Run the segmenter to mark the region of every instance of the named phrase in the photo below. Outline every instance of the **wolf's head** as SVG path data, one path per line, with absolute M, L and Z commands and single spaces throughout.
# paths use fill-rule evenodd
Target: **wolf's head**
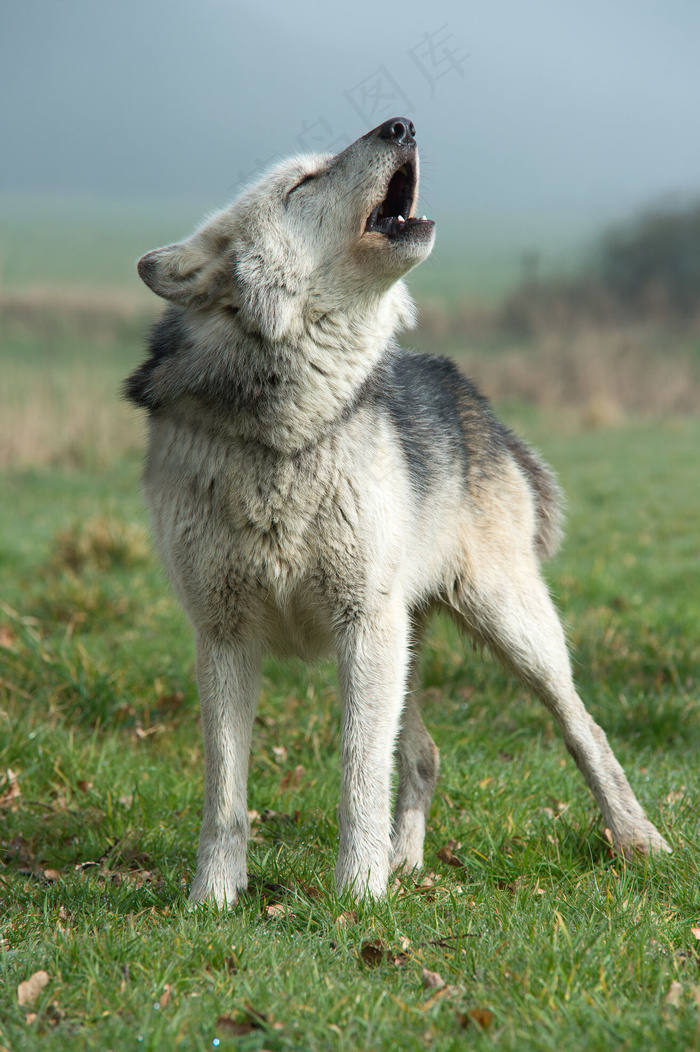
M 417 204 L 419 164 L 413 124 L 405 118 L 394 118 L 369 132 L 335 156 L 325 154 L 296 157 L 274 167 L 230 206 L 209 220 L 186 241 L 148 252 L 138 263 L 139 276 L 158 295 L 183 306 L 229 317 L 234 310 L 239 324 L 271 341 L 292 337 L 341 313 L 346 319 L 376 311 L 393 316 L 395 327 L 411 322 L 411 301 L 399 278 L 429 255 L 434 241 L 434 221 L 413 216 Z

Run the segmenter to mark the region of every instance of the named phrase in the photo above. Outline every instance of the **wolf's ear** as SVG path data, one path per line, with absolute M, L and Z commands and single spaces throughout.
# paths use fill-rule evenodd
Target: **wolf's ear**
M 205 228 L 182 242 L 155 249 L 145 254 L 136 264 L 139 275 L 146 285 L 158 295 L 172 302 L 184 305 L 203 305 L 225 295 L 227 291 L 225 256 L 229 245 L 228 240 Z
M 177 303 L 188 303 L 199 284 L 198 277 L 201 273 L 202 262 L 187 251 L 188 246 L 186 242 L 155 249 L 145 254 L 137 263 L 137 269 L 140 277 L 149 288 L 159 296 Z

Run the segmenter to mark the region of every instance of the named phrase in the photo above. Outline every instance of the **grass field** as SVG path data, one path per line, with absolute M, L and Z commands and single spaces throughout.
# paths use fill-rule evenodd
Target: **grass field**
M 570 498 L 565 550 L 548 571 L 568 625 L 581 693 L 606 728 L 640 798 L 675 848 L 674 857 L 632 867 L 610 856 L 592 801 L 543 710 L 489 660 L 473 654 L 446 624 L 436 624 L 424 659 L 425 719 L 443 752 L 442 776 L 432 812 L 425 882 L 403 879 L 380 905 L 338 899 L 332 887 L 339 777 L 338 704 L 333 670 L 267 662 L 252 759 L 249 806 L 254 813 L 250 893 L 231 916 L 186 908 L 185 891 L 193 870 L 203 788 L 191 635 L 148 549 L 135 454 L 105 465 L 14 470 L 2 477 L 2 550 L 0 804 L 2 819 L 0 1046 L 7 1048 L 282 1049 L 681 1049 L 699 1047 L 698 795 L 700 614 L 696 600 L 700 423 L 674 421 L 563 435 L 554 418 L 512 409 L 510 415 L 555 463 Z M 39 971 L 49 978 L 33 1002 L 20 1006 L 17 987 Z M 426 988 L 423 969 L 438 973 L 445 985 Z M 439 859 L 447 844 L 460 866 Z
M 422 663 L 425 722 L 442 750 L 442 773 L 431 814 L 424 874 L 398 881 L 382 904 L 356 903 L 333 890 L 339 784 L 339 709 L 334 668 L 266 662 L 251 765 L 250 892 L 231 915 L 185 904 L 193 872 L 204 781 L 191 634 L 152 553 L 138 484 L 144 422 L 118 399 L 119 384 L 141 353 L 141 331 L 154 307 L 132 285 L 131 258 L 183 232 L 170 215 L 115 212 L 104 226 L 85 213 L 38 217 L 33 203 L 13 212 L 0 203 L 4 254 L 0 287 L 0 825 L 0 1050 L 191 1050 L 427 1050 L 700 1049 L 700 891 L 698 880 L 700 617 L 698 598 L 700 419 L 669 414 L 675 406 L 698 407 L 698 336 L 585 331 L 568 344 L 558 332 L 537 346 L 513 347 L 493 326 L 493 306 L 459 308 L 459 284 L 470 280 L 446 262 L 424 273 L 423 293 L 445 292 L 458 307 L 448 316 L 432 301 L 415 345 L 462 353 L 505 414 L 554 464 L 569 498 L 567 541 L 547 573 L 567 626 L 581 696 L 607 732 L 644 806 L 675 849 L 672 857 L 629 865 L 611 855 L 593 802 L 542 708 L 488 657 L 475 654 L 447 623 L 435 622 Z M 482 275 L 484 294 L 503 290 L 502 254 Z

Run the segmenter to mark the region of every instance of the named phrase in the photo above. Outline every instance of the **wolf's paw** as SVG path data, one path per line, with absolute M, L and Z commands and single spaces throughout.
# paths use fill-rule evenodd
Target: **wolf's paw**
M 348 891 L 357 898 L 379 899 L 385 895 L 388 881 L 389 868 L 388 859 L 380 862 L 365 860 L 339 860 L 335 872 L 335 878 L 338 891 Z
M 626 830 L 620 833 L 606 829 L 605 834 L 615 851 L 621 855 L 628 861 L 635 861 L 650 854 L 663 853 L 669 853 L 673 851 L 664 838 L 650 821 L 646 820 L 642 824 L 638 824 L 631 830 Z
M 207 902 L 212 903 L 223 909 L 229 909 L 235 906 L 239 896 L 247 887 L 247 874 L 245 852 L 240 850 L 240 844 L 216 841 L 208 845 L 200 845 L 197 870 L 191 886 L 189 897 L 190 903 Z
M 232 909 L 236 906 L 240 894 L 246 890 L 246 884 L 237 886 L 231 883 L 220 881 L 210 883 L 203 880 L 199 882 L 196 877 L 191 887 L 187 902 L 193 907 L 201 903 L 214 905 L 223 910 Z
M 414 812 L 420 819 L 413 822 L 407 820 L 407 815 L 402 816 L 403 820 L 392 836 L 391 849 L 391 869 L 408 872 L 422 868 L 424 859 L 424 819 L 422 813 Z

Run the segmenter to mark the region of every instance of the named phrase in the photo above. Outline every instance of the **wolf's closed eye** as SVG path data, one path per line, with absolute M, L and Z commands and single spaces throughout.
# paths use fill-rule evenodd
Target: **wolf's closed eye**
M 316 177 L 314 174 L 308 174 L 298 183 L 293 187 L 289 190 L 287 196 L 289 197 L 294 191 L 298 189 L 306 183 Z

